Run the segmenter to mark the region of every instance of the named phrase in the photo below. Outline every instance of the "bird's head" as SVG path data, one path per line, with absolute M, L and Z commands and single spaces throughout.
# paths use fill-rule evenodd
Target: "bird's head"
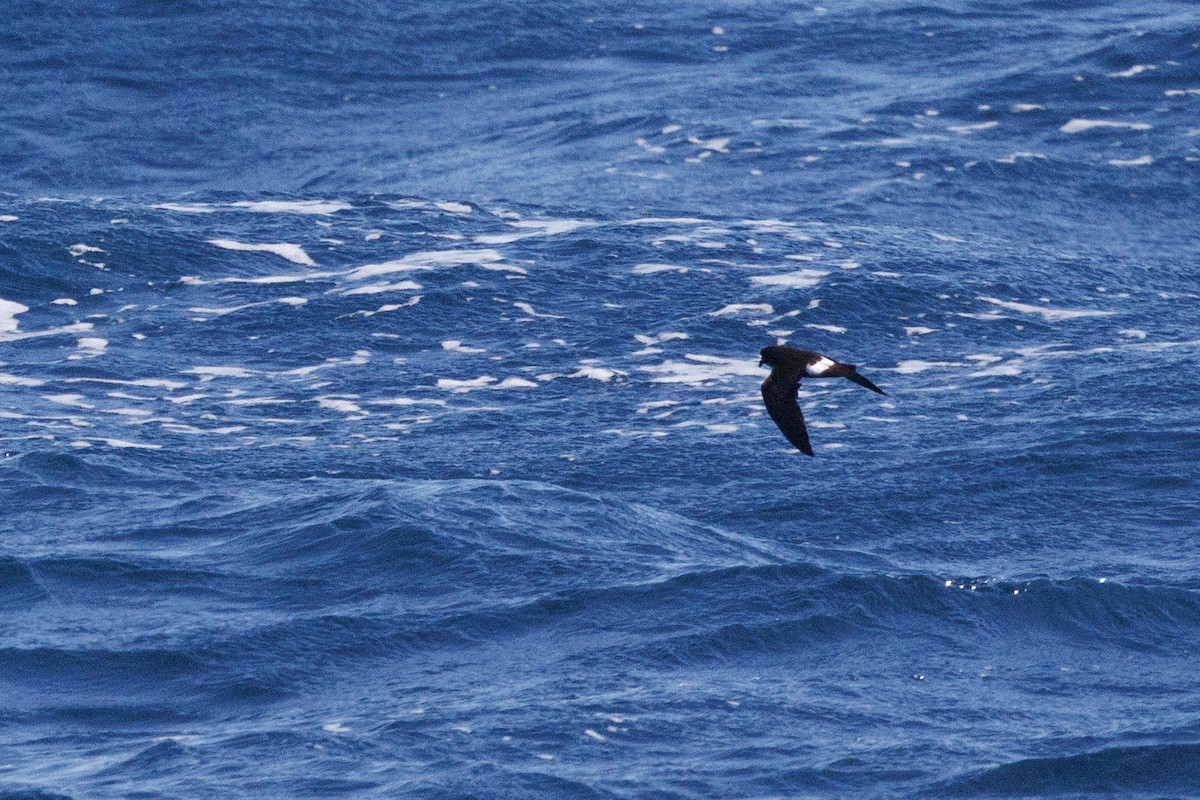
M 760 352 L 760 362 L 759 366 L 767 365 L 773 368 L 779 365 L 785 359 L 785 353 L 789 348 L 781 346 L 769 346 L 764 348 Z

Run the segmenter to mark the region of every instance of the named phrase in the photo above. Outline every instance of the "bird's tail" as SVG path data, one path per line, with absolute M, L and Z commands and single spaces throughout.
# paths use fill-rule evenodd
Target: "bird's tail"
M 845 377 L 862 386 L 882 395 L 886 395 L 886 393 L 871 381 L 857 372 L 856 366 L 851 365 L 847 365 L 849 369 Z

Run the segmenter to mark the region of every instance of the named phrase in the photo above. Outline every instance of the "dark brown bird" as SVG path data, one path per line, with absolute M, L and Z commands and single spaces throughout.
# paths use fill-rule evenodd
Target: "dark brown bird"
M 858 373 L 855 365 L 843 364 L 816 352 L 784 346 L 770 346 L 761 350 L 760 366 L 767 365 L 773 369 L 762 385 L 761 390 L 768 413 L 788 440 L 799 450 L 809 456 L 814 456 L 802 412 L 798 403 L 798 391 L 801 378 L 820 378 L 843 377 L 882 395 L 887 394 L 869 380 Z

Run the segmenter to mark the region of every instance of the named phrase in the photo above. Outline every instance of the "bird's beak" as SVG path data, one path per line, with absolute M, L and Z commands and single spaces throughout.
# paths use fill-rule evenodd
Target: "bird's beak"
M 764 361 L 760 359 L 758 366 L 760 366 L 760 367 L 765 365 L 765 363 Z

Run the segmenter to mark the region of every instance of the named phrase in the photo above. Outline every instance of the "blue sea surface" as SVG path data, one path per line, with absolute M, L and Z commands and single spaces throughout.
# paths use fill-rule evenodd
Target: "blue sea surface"
M 1192 798 L 1200 796 L 1200 8 L 1193 3 L 978 1 L 395 3 L 371 0 L 28 3 L 6 7 L 0 32 L 0 798 L 918 798 Z M 800 398 L 817 455 L 798 454 L 764 413 L 758 350 L 781 342 L 856 364 L 887 396 L 839 380 L 803 382 Z

